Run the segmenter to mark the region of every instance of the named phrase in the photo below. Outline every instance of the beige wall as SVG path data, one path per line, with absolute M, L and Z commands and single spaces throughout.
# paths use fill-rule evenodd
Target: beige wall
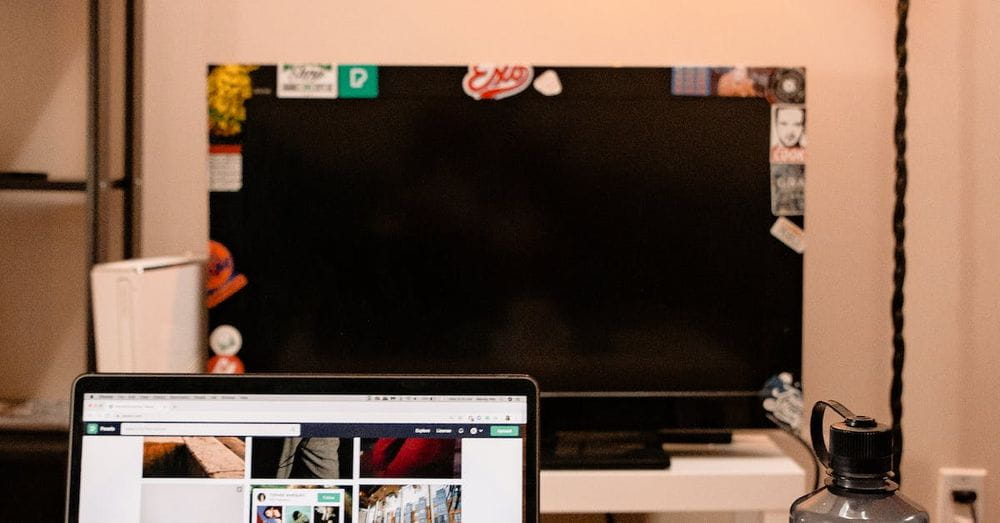
M 991 475 L 987 480 L 989 520 L 997 520 L 1000 515 L 1000 454 L 995 443 L 996 428 L 1000 426 L 1000 408 L 994 402 L 1000 399 L 1000 278 L 997 270 L 1000 265 L 1000 150 L 996 137 L 1000 136 L 1000 70 L 996 67 L 1000 59 L 1000 39 L 995 31 L 1000 25 L 1000 4 L 992 0 L 975 0 L 959 13 L 963 29 L 958 55 L 963 66 L 960 97 L 965 100 L 955 129 L 962 138 L 962 186 L 959 197 L 963 204 L 963 212 L 955 229 L 962 242 L 959 251 L 950 254 L 962 267 L 961 279 L 962 301 L 959 311 L 961 324 L 959 336 L 961 343 L 956 352 L 957 369 L 962 375 L 954 393 L 959 396 L 961 435 L 959 462 L 962 466 L 986 467 Z
M 85 282 L 87 254 L 86 199 L 84 193 L 0 191 L 0 380 L 0 398 L 67 398 L 71 379 L 86 369 Z M 87 169 L 87 4 L 76 0 L 54 0 L 50 2 L 3 0 L 0 6 L 0 122 L 0 170 L 45 171 L 56 181 L 84 181 Z
M 908 271 L 906 299 L 908 355 L 904 381 L 906 401 L 904 405 L 904 478 L 907 490 L 918 494 L 929 510 L 934 510 L 937 468 L 958 464 L 962 439 L 946 435 L 946 427 L 960 423 L 960 391 L 966 379 L 959 371 L 962 345 L 963 303 L 961 253 L 963 238 L 958 229 L 966 203 L 962 201 L 962 137 L 958 132 L 967 101 L 962 100 L 959 78 L 970 64 L 959 59 L 958 48 L 964 30 L 961 18 L 952 6 L 923 3 L 912 12 L 910 135 L 909 153 L 910 179 L 907 223 Z
M 911 24 L 910 187 L 908 228 L 909 272 L 907 287 L 907 319 L 908 351 L 904 420 L 906 457 L 904 462 L 905 486 L 932 507 L 937 468 L 944 466 L 985 467 L 990 473 L 987 483 L 988 522 L 1000 512 L 1000 452 L 996 451 L 994 428 L 1000 425 L 1000 408 L 990 403 L 1000 397 L 1000 301 L 1000 281 L 995 274 L 1000 253 L 1000 215 L 995 210 L 1000 201 L 1000 150 L 996 145 L 1000 107 L 996 97 L 1000 76 L 996 67 L 1000 54 L 1000 41 L 993 31 L 1000 21 L 1000 6 L 993 0 L 967 0 L 951 3 L 929 2 L 914 4 Z
M 807 66 L 810 146 L 807 229 L 809 247 L 805 260 L 805 378 L 810 399 L 834 396 L 858 410 L 886 417 L 888 385 L 890 230 L 892 174 L 891 123 L 892 117 L 894 5 L 860 0 L 834 3 L 781 1 L 747 2 L 724 0 L 697 3 L 634 0 L 616 3 L 589 1 L 507 2 L 508 8 L 485 12 L 469 2 L 440 0 L 430 3 L 371 2 L 342 10 L 335 4 L 301 1 L 276 5 L 264 2 L 214 2 L 206 7 L 192 0 L 185 2 L 145 2 L 144 146 L 143 252 L 150 255 L 202 250 L 207 232 L 203 83 L 204 64 L 226 62 L 272 63 L 284 60 L 319 61 L 365 61 L 394 64 L 460 64 L 483 60 L 521 60 L 536 63 L 650 65 L 700 64 L 799 65 Z M 850 368 L 858 386 L 843 386 L 838 378 Z
M 808 193 L 805 317 L 806 379 L 810 395 L 836 396 L 857 409 L 883 417 L 889 412 L 883 395 L 865 387 L 838 386 L 836 376 L 851 368 L 859 384 L 888 383 L 888 356 L 875 357 L 873 351 L 885 351 L 889 343 L 890 252 L 892 72 L 893 5 L 863 1 L 831 3 L 776 1 L 746 3 L 730 0 L 694 3 L 653 0 L 612 3 L 592 1 L 508 2 L 508 8 L 485 13 L 466 1 L 439 1 L 428 3 L 370 2 L 342 10 L 335 4 L 300 1 L 278 5 L 265 2 L 214 2 L 207 7 L 193 0 L 185 2 L 146 2 L 143 129 L 143 253 L 153 255 L 204 250 L 207 231 L 207 188 L 204 128 L 204 65 L 223 62 L 273 63 L 284 60 L 321 61 L 365 61 L 394 64 L 459 64 L 482 60 L 522 60 L 534 63 L 656 65 L 689 64 L 790 64 L 807 66 L 811 142 Z
M 807 222 L 809 246 L 805 259 L 804 370 L 808 401 L 834 397 L 859 410 L 888 420 L 891 249 L 893 73 L 894 2 L 765 0 L 756 2 L 717 0 L 709 2 L 521 0 L 485 13 L 476 3 L 438 0 L 420 3 L 377 1 L 339 5 L 330 2 L 184 1 L 146 0 L 144 8 L 142 155 L 143 182 L 142 245 L 144 255 L 203 252 L 207 233 L 204 119 L 204 65 L 210 62 L 343 61 L 407 64 L 454 64 L 487 59 L 572 64 L 669 65 L 678 64 L 795 64 L 809 68 L 810 149 Z M 992 271 L 1000 254 L 998 202 L 1000 195 L 996 88 L 999 39 L 991 32 L 1000 22 L 1000 9 L 990 0 L 917 3 L 911 13 L 911 127 L 907 302 L 906 445 L 906 490 L 933 511 L 933 486 L 938 466 L 984 466 L 996 475 L 1000 465 L 989 428 L 1000 425 L 1000 409 L 985 402 L 998 398 L 999 281 Z M 36 381 L 15 376 L 63 376 L 62 361 L 82 362 L 82 321 L 57 320 L 46 329 L 27 328 L 8 335 L 13 324 L 38 322 L 31 291 L 10 282 L 25 281 L 24 270 L 3 270 L 4 303 L 0 333 L 4 360 L 26 365 L 35 350 L 63 351 L 56 364 L 6 372 L 0 395 L 36 390 Z M 36 228 L 26 235 L 9 226 L 10 195 L 0 195 L 0 262 L 9 265 L 35 247 Z M 5 134 L 0 144 L 0 167 L 13 169 L 10 143 Z M 69 230 L 54 214 L 36 229 Z M 988 501 L 994 512 L 1000 509 L 1000 493 L 994 481 Z M 33 121 L 49 121 L 47 104 L 37 103 Z M 66 63 L 73 63 L 62 46 L 51 48 Z M 35 96 L 47 101 L 51 91 L 34 89 Z
M 145 81 L 164 95 L 146 97 L 144 248 L 150 255 L 202 249 L 207 228 L 201 103 L 203 66 L 208 62 L 347 61 L 406 64 L 454 64 L 487 59 L 572 64 L 670 65 L 675 64 L 794 64 L 808 67 L 810 126 L 807 228 L 809 246 L 805 259 L 804 366 L 807 401 L 833 397 L 887 421 L 890 370 L 891 216 L 893 179 L 891 130 L 893 114 L 895 2 L 860 1 L 825 2 L 716 0 L 712 2 L 507 2 L 506 8 L 484 13 L 472 3 L 440 1 L 428 3 L 371 2 L 341 10 L 329 3 L 292 2 L 295 7 L 225 2 L 211 4 L 147 2 L 147 23 L 157 22 L 164 30 L 147 31 Z M 998 9 L 987 0 L 968 0 L 956 3 L 920 3 L 911 12 L 911 127 L 907 307 L 908 364 L 906 374 L 906 490 L 933 510 L 936 469 L 942 466 L 981 466 L 999 470 L 985 427 L 976 420 L 986 417 L 996 424 L 996 411 L 981 404 L 996 395 L 996 300 L 1000 293 L 989 263 L 998 256 L 996 217 L 991 208 L 997 201 L 996 153 L 985 146 L 996 133 L 995 71 L 983 65 L 995 62 L 997 39 L 990 34 Z M 179 224 L 176 217 L 182 206 L 188 214 Z M 959 428 L 946 434 L 946 423 Z

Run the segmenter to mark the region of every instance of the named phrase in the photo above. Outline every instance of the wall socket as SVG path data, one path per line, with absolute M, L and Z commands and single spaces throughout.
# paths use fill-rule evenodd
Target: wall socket
M 937 502 L 937 517 L 933 521 L 940 523 L 972 523 L 971 510 L 966 506 L 956 504 L 951 496 L 953 491 L 975 491 L 977 495 L 975 506 L 977 521 L 982 522 L 988 521 L 984 512 L 985 482 L 986 470 L 969 468 L 940 468 L 939 473 Z

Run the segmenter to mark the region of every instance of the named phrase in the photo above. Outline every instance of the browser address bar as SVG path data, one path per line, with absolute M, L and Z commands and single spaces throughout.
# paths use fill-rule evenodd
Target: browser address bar
M 120 434 L 124 436 L 276 436 L 295 437 L 300 435 L 301 428 L 300 424 L 232 423 L 121 423 Z

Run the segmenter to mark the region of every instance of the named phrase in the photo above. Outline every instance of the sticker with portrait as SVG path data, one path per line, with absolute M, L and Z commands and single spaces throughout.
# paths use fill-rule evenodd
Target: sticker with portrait
M 795 104 L 778 104 L 771 107 L 771 138 L 770 159 L 771 163 L 790 164 L 805 164 L 807 140 L 806 131 L 806 106 Z
M 771 201 L 772 213 L 776 216 L 800 216 L 804 214 L 804 208 L 805 166 L 800 164 L 771 164 Z

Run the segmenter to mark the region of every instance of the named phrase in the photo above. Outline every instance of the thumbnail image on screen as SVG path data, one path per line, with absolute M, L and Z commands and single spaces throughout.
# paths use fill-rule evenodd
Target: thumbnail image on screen
M 339 479 L 352 477 L 353 438 L 313 437 L 271 438 L 255 437 L 253 441 L 251 465 L 251 477 L 256 478 L 299 479 Z
M 143 478 L 243 478 L 245 474 L 245 438 L 216 436 L 200 437 L 147 437 L 143 441 Z
M 360 468 L 360 478 L 461 478 L 461 439 L 423 438 L 362 438 L 361 443 Z
M 462 513 L 461 498 L 461 489 L 460 485 L 424 484 L 413 484 L 409 485 L 364 485 L 359 488 L 359 521 L 366 523 L 401 522 L 416 522 L 451 523 L 460 522 Z
M 318 485 L 255 485 L 251 490 L 251 523 L 338 523 L 351 521 L 351 506 L 352 502 L 351 487 L 342 487 Z

